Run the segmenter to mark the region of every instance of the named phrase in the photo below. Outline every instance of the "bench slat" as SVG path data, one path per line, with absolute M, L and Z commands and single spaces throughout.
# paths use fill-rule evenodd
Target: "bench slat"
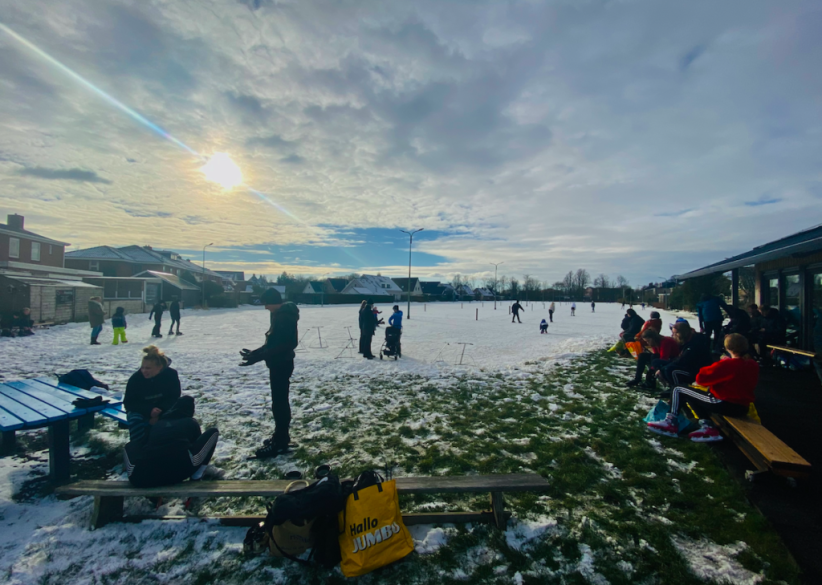
M 56 388 L 60 390 L 74 395 L 78 397 L 89 398 L 93 398 L 101 396 L 109 400 L 107 407 L 96 412 L 123 423 L 127 423 L 127 417 L 122 405 L 122 396 L 111 396 L 107 394 L 102 394 L 91 390 L 87 390 L 52 380 L 48 378 L 37 378 L 33 380 L 52 388 Z
M 101 395 L 101 394 L 59 382 L 58 381 L 46 378 L 36 378 L 30 381 L 45 385 L 52 389 L 57 389 L 61 391 L 72 395 L 76 397 L 88 398 L 91 399 Z
M 0 394 L 0 409 L 12 415 L 23 423 L 23 426 L 40 425 L 47 421 L 46 417 L 1 393 Z
M 814 352 L 799 349 L 785 346 L 768 345 L 767 347 L 778 351 L 782 351 L 792 353 L 809 357 L 813 357 L 815 356 Z
M 282 494 L 291 481 L 287 480 L 228 480 L 189 482 L 158 488 L 136 488 L 126 481 L 87 480 L 57 488 L 57 492 L 65 495 L 122 496 L 168 497 L 255 496 L 273 497 Z M 408 477 L 396 478 L 398 492 L 407 494 L 416 493 L 468 493 L 546 491 L 550 486 L 549 482 L 540 476 L 533 474 L 512 474 L 507 475 L 473 476 Z
M 104 409 L 100 411 L 100 414 L 116 420 L 123 423 L 127 423 L 127 417 L 126 413 L 123 409 L 122 405 L 116 405 Z
M 67 394 L 54 388 L 50 388 L 44 385 L 26 380 L 6 383 L 11 387 L 15 388 L 23 393 L 51 406 L 72 417 L 79 416 L 85 414 L 87 409 L 75 408 L 72 402 L 74 398 Z
M 25 423 L 17 417 L 2 408 L 2 403 L 0 403 L 0 430 L 5 432 L 8 431 L 12 431 L 20 429 L 25 426 Z
M 772 464 L 785 463 L 790 465 L 811 466 L 807 461 L 762 425 L 732 417 L 724 417 L 728 424 L 746 441 L 756 448 L 768 462 Z
M 36 416 L 27 415 L 27 426 L 33 424 L 39 424 L 51 420 L 61 420 L 69 417 L 66 413 L 58 409 L 32 397 L 6 384 L 0 385 L 0 393 L 11 400 L 16 402 L 21 406 L 26 410 L 34 412 Z M 5 409 L 13 413 L 11 409 L 4 406 Z

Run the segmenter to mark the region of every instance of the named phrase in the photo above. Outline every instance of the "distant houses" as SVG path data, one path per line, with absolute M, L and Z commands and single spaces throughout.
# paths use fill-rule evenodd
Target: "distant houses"
M 342 291 L 343 294 L 366 296 L 389 296 L 396 300 L 400 300 L 402 295 L 402 291 L 392 279 L 382 276 L 363 275 L 351 280 Z

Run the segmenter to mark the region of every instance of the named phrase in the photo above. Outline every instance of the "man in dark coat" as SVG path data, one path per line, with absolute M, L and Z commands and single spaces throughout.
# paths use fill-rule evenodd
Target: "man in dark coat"
M 360 351 L 365 359 L 375 359 L 371 349 L 372 339 L 375 333 L 377 325 L 377 317 L 373 312 L 372 304 L 368 301 L 361 307 L 359 314 L 359 325 L 361 333 L 360 340 Z
M 625 342 L 635 341 L 636 336 L 640 333 L 645 322 L 645 320 L 641 317 L 632 309 L 628 309 L 626 316 L 622 323 L 624 328 L 622 337 Z
M 97 339 L 102 330 L 105 319 L 105 313 L 101 302 L 101 298 L 96 296 L 89 299 L 88 304 L 89 323 L 91 328 L 91 345 L 100 345 Z
M 520 311 L 524 311 L 522 306 L 517 299 L 514 304 L 511 308 L 512 314 L 512 323 L 514 323 L 515 319 L 520 323 L 522 323 L 519 315 Z
M 162 320 L 163 313 L 166 309 L 166 306 L 164 302 L 160 300 L 153 307 L 148 320 L 154 319 L 155 325 L 152 331 L 152 336 L 156 338 L 162 338 L 163 336 L 161 332 Z
M 169 311 L 171 319 L 171 325 L 168 334 L 170 335 L 174 334 L 174 326 L 176 322 L 176 335 L 183 335 L 180 331 L 181 308 L 181 304 L 176 296 L 172 298 L 172 302 L 169 308 Z
M 680 355 L 666 364 L 661 360 L 655 360 L 652 364 L 657 370 L 656 377 L 663 380 L 672 386 L 686 386 L 693 383 L 700 369 L 713 363 L 714 361 L 709 339 L 706 335 L 695 332 L 687 321 L 674 323 L 673 330 L 673 335 L 681 347 Z
M 266 335 L 265 345 L 253 351 L 243 349 L 240 353 L 243 360 L 242 366 L 249 366 L 264 360 L 269 371 L 273 415 L 275 423 L 275 430 L 271 438 L 265 440 L 262 446 L 255 452 L 258 458 L 274 457 L 289 450 L 291 446 L 290 433 L 291 411 L 289 401 L 290 379 L 294 369 L 295 349 L 299 342 L 297 325 L 299 318 L 299 310 L 293 302 L 284 302 L 276 289 L 270 288 L 264 291 L 260 298 L 260 302 L 270 313 L 270 327 Z

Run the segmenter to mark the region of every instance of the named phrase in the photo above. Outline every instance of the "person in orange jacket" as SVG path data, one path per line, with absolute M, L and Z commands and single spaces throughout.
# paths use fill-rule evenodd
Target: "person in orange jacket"
M 725 336 L 724 345 L 730 356 L 700 369 L 696 377 L 696 383 L 701 387 L 675 387 L 672 392 L 670 411 L 665 420 L 647 423 L 650 431 L 673 437 L 678 436 L 677 416 L 683 401 L 687 401 L 700 418 L 701 428 L 689 435 L 693 442 L 708 442 L 722 440 L 720 432 L 706 420 L 711 413 L 737 417 L 745 417 L 755 397 L 755 391 L 759 377 L 759 366 L 756 361 L 747 357 L 748 347 L 748 340 L 740 334 L 735 333 Z

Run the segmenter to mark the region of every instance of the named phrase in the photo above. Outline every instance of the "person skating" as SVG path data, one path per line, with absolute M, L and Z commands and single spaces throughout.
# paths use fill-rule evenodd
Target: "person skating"
M 571 307 L 571 316 L 575 316 L 576 304 L 575 302 L 572 302 Z
M 126 336 L 127 322 L 125 316 L 125 311 L 123 307 L 117 307 L 114 314 L 111 319 L 111 323 L 113 331 L 113 345 L 119 345 L 120 341 L 123 343 L 128 343 Z
M 552 301 L 549 307 L 549 322 L 553 324 L 553 315 L 556 309 L 554 301 L 553 303 Z
M 264 345 L 252 351 L 244 349 L 240 352 L 243 360 L 240 366 L 249 366 L 264 360 L 269 370 L 272 406 L 275 428 L 272 437 L 264 441 L 263 446 L 256 450 L 256 458 L 273 457 L 290 450 L 290 432 L 291 412 L 289 400 L 290 378 L 294 369 L 295 349 L 299 344 L 298 333 L 299 310 L 293 302 L 283 302 L 281 295 L 276 289 L 270 288 L 264 291 L 260 298 L 260 302 L 270 313 L 270 327 L 266 335 L 266 340 Z
M 519 315 L 520 311 L 524 311 L 522 306 L 517 299 L 514 304 L 511 308 L 512 314 L 512 323 L 514 323 L 515 319 L 520 323 L 522 323 Z
M 359 314 L 360 342 L 360 353 L 367 359 L 374 359 L 375 357 L 372 352 L 371 347 L 372 341 L 377 325 L 377 317 L 374 313 L 370 302 L 366 300 L 361 307 Z
M 700 419 L 701 428 L 689 435 L 693 442 L 708 442 L 722 440 L 720 433 L 708 420 L 712 413 L 735 417 L 745 417 L 755 397 L 755 391 L 759 377 L 759 365 L 752 359 L 746 357 L 748 350 L 748 340 L 740 334 L 735 333 L 724 337 L 724 347 L 731 356 L 700 369 L 696 376 L 695 383 L 705 388 L 678 386 L 673 389 L 671 397 L 670 411 L 664 420 L 648 423 L 648 428 L 653 432 L 667 436 L 676 437 L 679 433 L 677 416 L 683 403 L 687 401 Z
M 102 305 L 102 301 L 101 297 L 96 296 L 89 299 L 88 304 L 89 323 L 91 328 L 91 345 L 101 345 L 98 341 L 98 337 L 102 330 L 105 319 L 105 313 Z
M 140 369 L 129 378 L 123 401 L 123 405 L 126 412 L 130 438 L 133 441 L 142 441 L 160 418 L 173 418 L 193 416 L 194 404 L 193 398 L 181 395 L 181 385 L 177 371 L 170 367 L 171 361 L 160 349 L 152 345 L 143 349 L 144 354 Z
M 591 307 L 592 313 L 595 313 L 595 303 L 593 300 L 591 303 Z
M 548 326 L 548 321 L 547 323 L 545 319 L 542 319 L 540 323 L 540 333 L 543 334 L 547 334 Z
M 173 297 L 169 308 L 169 312 L 171 319 L 171 323 L 170 328 L 168 334 L 170 335 L 174 334 L 174 326 L 176 322 L 176 335 L 183 335 L 180 331 L 181 313 L 181 304 L 176 296 Z
M 153 307 L 148 320 L 154 319 L 155 325 L 152 331 L 152 336 L 156 338 L 162 338 L 163 336 L 161 332 L 163 312 L 166 310 L 166 306 L 164 302 L 160 300 Z

